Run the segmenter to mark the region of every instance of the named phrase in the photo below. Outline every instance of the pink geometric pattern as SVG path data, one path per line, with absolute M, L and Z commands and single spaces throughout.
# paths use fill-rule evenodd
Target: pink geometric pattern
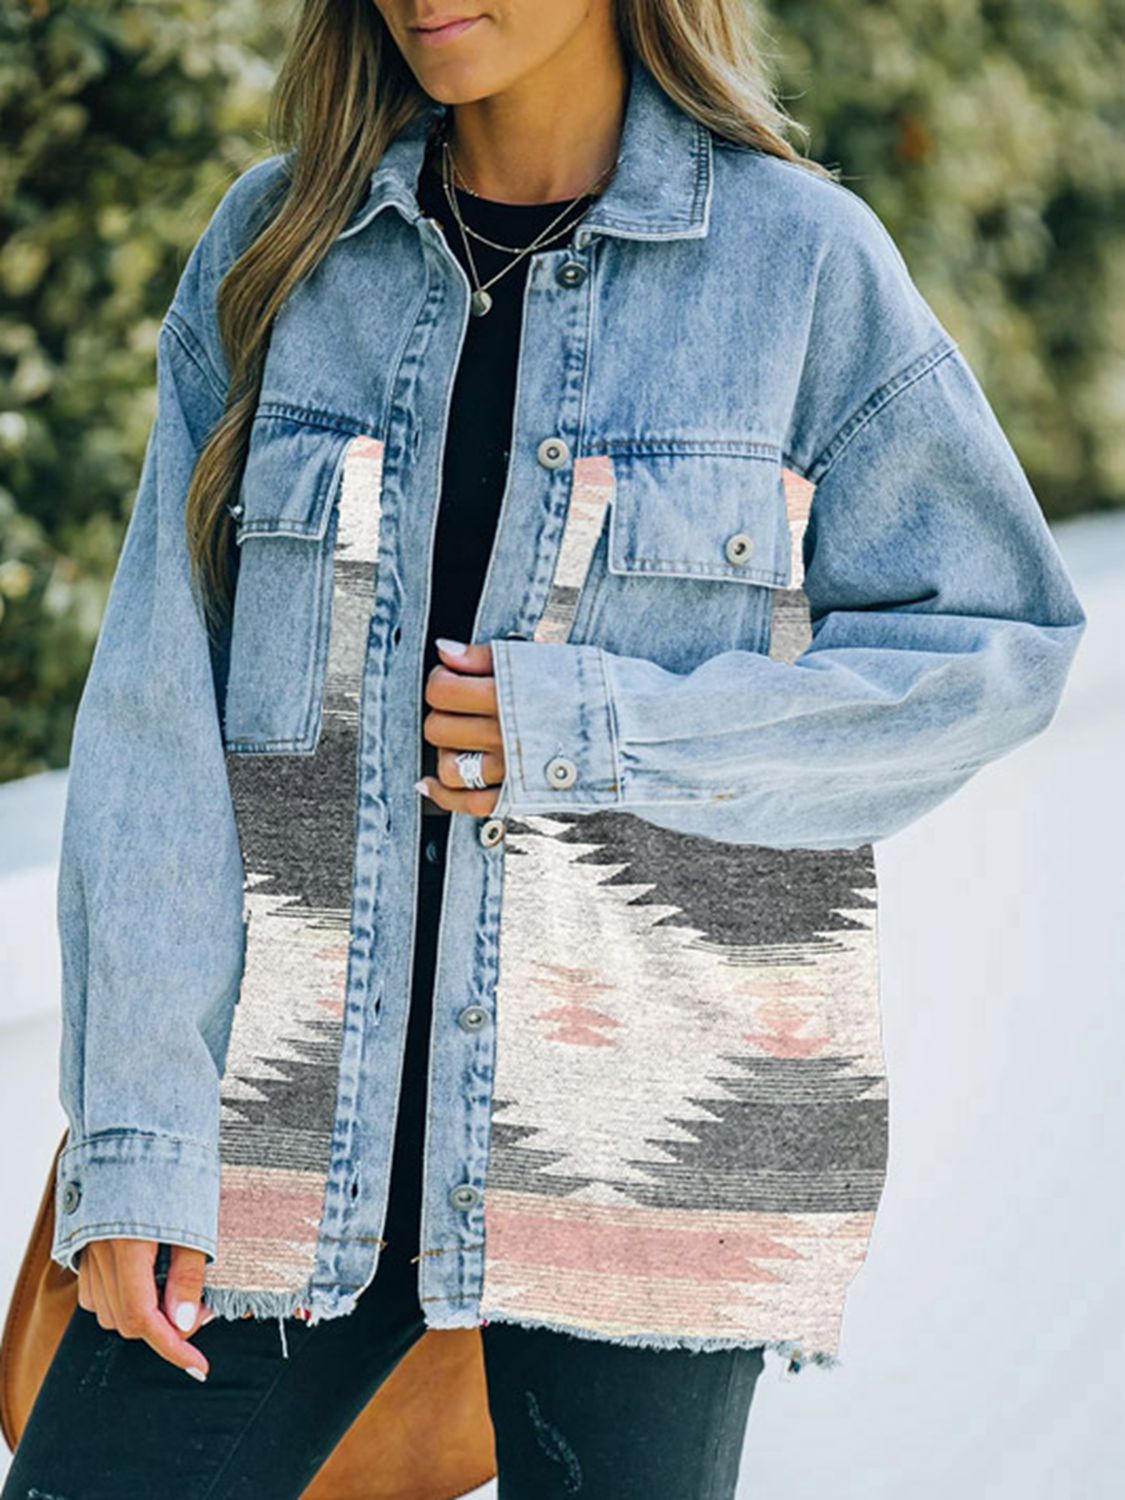
M 846 1290 L 864 1259 L 885 1174 L 887 1082 L 879 1016 L 875 877 L 871 851 L 762 850 L 661 831 L 631 814 L 609 811 L 577 817 L 536 815 L 510 821 L 505 838 L 492 1148 L 485 1185 L 486 1250 L 481 1315 L 491 1321 L 546 1325 L 625 1341 L 778 1346 L 835 1364 Z M 536 640 L 567 640 L 614 483 L 609 459 L 578 459 L 556 574 Z M 812 639 L 801 549 L 815 488 L 783 469 L 784 519 L 791 545 L 791 587 L 768 589 L 771 658 L 792 662 Z

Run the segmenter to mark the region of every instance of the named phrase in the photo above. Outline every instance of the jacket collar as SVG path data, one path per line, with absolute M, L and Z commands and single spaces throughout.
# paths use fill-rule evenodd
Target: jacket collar
M 712 142 L 709 130 L 680 108 L 660 86 L 636 53 L 630 55 L 630 86 L 623 120 L 618 169 L 579 227 L 575 242 L 580 248 L 596 234 L 644 240 L 698 238 L 707 235 L 712 186 Z M 362 230 L 384 207 L 396 206 L 412 224 L 423 216 L 415 193 L 429 131 L 446 112 L 449 106 L 429 100 L 390 143 L 373 172 L 368 194 L 338 238 L 345 238 Z

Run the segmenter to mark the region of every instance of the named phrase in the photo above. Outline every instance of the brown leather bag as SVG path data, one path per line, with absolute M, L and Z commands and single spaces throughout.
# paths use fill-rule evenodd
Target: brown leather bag
M 306 1492 L 302 1500 L 454 1500 L 491 1480 L 496 1473 L 494 1436 L 490 1418 L 479 1329 L 427 1330 L 353 1423 Z M 51 1259 L 57 1161 L 66 1139 L 65 1134 L 56 1152 L 9 1308 L 0 1345 L 0 1426 L 10 1448 L 14 1451 L 47 1370 L 77 1303 L 78 1278 Z

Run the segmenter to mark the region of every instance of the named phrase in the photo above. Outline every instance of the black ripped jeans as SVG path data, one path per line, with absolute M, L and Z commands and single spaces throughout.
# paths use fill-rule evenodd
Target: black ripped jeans
M 311 1325 L 297 1318 L 285 1319 L 288 1358 L 282 1352 L 277 1320 L 212 1320 L 194 1336 L 212 1366 L 208 1381 L 198 1385 L 140 1341 L 101 1329 L 94 1314 L 76 1308 L 41 1389 L 0 1500 L 285 1500 L 299 1498 L 375 1391 L 425 1330 L 417 1295 L 418 1173 L 429 1007 L 413 1006 L 385 1237 L 378 1273 L 350 1315 Z M 481 1328 L 491 1415 L 496 1437 L 499 1500 L 547 1500 L 576 1494 L 591 1500 L 733 1500 L 752 1395 L 763 1364 L 759 1348 L 694 1352 L 628 1346 L 495 1322 Z M 446 818 L 425 817 L 414 984 L 430 994 L 447 826 Z

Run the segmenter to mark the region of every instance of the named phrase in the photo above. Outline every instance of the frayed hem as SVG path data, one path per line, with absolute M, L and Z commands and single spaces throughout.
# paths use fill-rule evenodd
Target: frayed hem
M 235 1288 L 204 1288 L 202 1300 L 204 1306 L 212 1310 L 216 1317 L 232 1320 L 248 1317 L 259 1319 L 282 1318 L 303 1315 L 309 1311 L 310 1291 L 307 1286 L 294 1292 L 253 1291 Z
M 204 1286 L 202 1304 L 213 1311 L 215 1316 L 227 1319 L 253 1318 L 268 1319 L 295 1317 L 310 1325 L 350 1314 L 355 1308 L 361 1295 L 372 1282 L 346 1292 L 331 1286 L 325 1287 L 316 1285 L 310 1280 L 301 1287 L 291 1291 L 250 1290 L 241 1288 Z
M 617 1333 L 494 1311 L 478 1316 L 467 1309 L 450 1310 L 438 1321 L 427 1318 L 426 1329 L 478 1328 L 493 1323 L 557 1332 L 578 1338 L 636 1348 L 677 1349 L 698 1353 L 744 1348 L 776 1355 L 787 1364 L 785 1374 L 794 1375 L 810 1364 L 829 1371 L 840 1368 L 844 1362 L 833 1352 L 807 1349 L 798 1338 L 758 1340 L 748 1336 L 698 1336 L 651 1333 Z M 204 1288 L 203 1303 L 218 1317 L 234 1320 L 249 1317 L 278 1320 L 283 1357 L 288 1357 L 283 1320 L 295 1316 L 310 1325 L 353 1313 L 360 1293 L 323 1295 L 307 1284 L 294 1292 L 249 1291 L 235 1288 Z
M 308 1284 L 294 1292 L 251 1291 L 242 1289 L 205 1287 L 201 1303 L 217 1317 L 233 1321 L 249 1318 L 277 1321 L 282 1358 L 288 1359 L 289 1355 L 285 1326 L 286 1318 L 294 1318 L 310 1326 L 319 1322 L 348 1315 L 354 1311 L 359 1294 L 322 1296 Z
M 833 1352 L 817 1350 L 808 1351 L 799 1339 L 756 1340 L 751 1337 L 698 1336 L 651 1333 L 614 1333 L 538 1319 L 491 1311 L 478 1320 L 480 1326 L 496 1323 L 563 1333 L 574 1337 L 631 1347 L 659 1349 L 677 1349 L 700 1353 L 742 1348 L 759 1350 L 777 1355 L 787 1363 L 787 1373 L 796 1374 L 807 1365 L 816 1365 L 827 1370 L 840 1368 L 844 1362 Z

